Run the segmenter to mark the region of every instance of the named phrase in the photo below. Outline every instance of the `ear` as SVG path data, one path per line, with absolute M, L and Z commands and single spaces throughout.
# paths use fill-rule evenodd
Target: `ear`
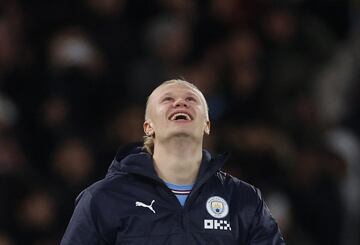
M 210 134 L 210 130 L 211 124 L 209 120 L 208 120 L 204 123 L 206 124 L 205 127 L 204 131 L 208 136 Z
M 144 133 L 148 136 L 152 136 L 154 133 L 154 129 L 153 129 L 151 121 L 147 119 L 147 121 L 146 119 L 143 125 Z

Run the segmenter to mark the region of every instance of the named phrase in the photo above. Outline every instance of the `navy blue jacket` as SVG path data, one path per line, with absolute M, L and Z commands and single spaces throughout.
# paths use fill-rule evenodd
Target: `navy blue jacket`
M 175 244 L 183 245 L 188 244 L 210 244 L 279 245 L 285 244 L 276 223 L 256 188 L 219 170 L 227 159 L 226 154 L 213 159 L 208 152 L 204 151 L 198 178 L 183 208 L 175 196 L 157 175 L 153 166 L 152 156 L 139 148 L 135 148 L 129 153 L 124 154 L 118 153 L 111 165 L 105 178 L 97 182 L 86 189 L 77 198 L 74 212 L 60 245 L 131 244 L 150 244 L 154 245 Z

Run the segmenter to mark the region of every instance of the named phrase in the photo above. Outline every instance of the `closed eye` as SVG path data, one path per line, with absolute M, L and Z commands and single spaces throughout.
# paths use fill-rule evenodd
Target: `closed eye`
M 197 100 L 193 97 L 187 97 L 186 99 L 187 101 L 191 101 L 196 102 Z
M 172 97 L 168 96 L 164 97 L 161 101 L 162 102 L 172 101 L 174 99 Z

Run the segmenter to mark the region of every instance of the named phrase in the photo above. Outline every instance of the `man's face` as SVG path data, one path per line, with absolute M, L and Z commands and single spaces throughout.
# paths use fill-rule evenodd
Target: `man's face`
M 147 135 L 155 134 L 155 140 L 162 140 L 180 136 L 187 137 L 191 137 L 197 140 L 202 140 L 204 132 L 209 134 L 210 127 L 210 123 L 208 119 L 205 104 L 199 92 L 187 85 L 174 83 L 161 86 L 154 90 L 149 99 L 148 108 L 148 117 L 144 123 L 144 130 Z

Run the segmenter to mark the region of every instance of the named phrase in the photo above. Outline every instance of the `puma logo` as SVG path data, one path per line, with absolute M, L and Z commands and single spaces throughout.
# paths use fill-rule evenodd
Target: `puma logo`
M 154 213 L 156 213 L 152 206 L 155 201 L 156 200 L 152 200 L 151 204 L 149 205 L 147 205 L 141 202 L 137 201 L 136 201 L 135 205 L 139 207 L 143 207 L 148 208 Z

